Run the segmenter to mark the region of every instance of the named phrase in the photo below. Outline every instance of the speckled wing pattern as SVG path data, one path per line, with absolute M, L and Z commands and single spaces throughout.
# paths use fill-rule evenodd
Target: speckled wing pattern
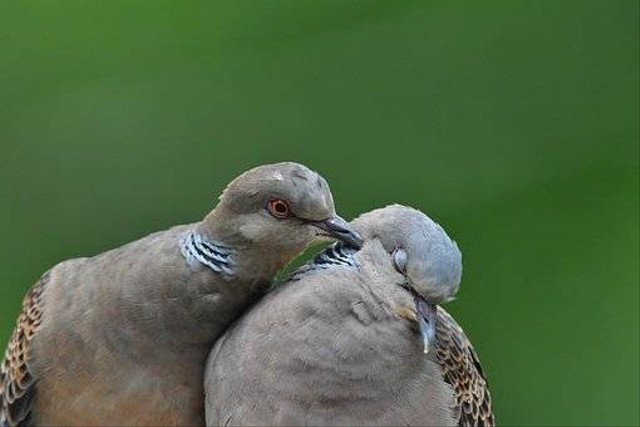
M 439 307 L 437 317 L 437 343 L 435 355 L 444 372 L 444 380 L 453 387 L 457 401 L 455 416 L 459 426 L 494 426 L 495 422 L 492 407 L 491 399 L 486 378 L 478 357 L 474 350 L 472 345 L 457 322 L 443 309 Z
M 49 280 L 49 273 L 45 273 L 42 277 L 31 289 L 23 300 L 22 310 L 15 329 L 8 345 L 4 359 L 0 368 L 0 426 L 25 426 L 30 424 L 31 410 L 36 391 L 36 380 L 32 375 L 29 367 L 30 363 L 30 347 L 31 341 L 37 331 L 42 319 L 41 302 L 41 297 L 44 287 Z

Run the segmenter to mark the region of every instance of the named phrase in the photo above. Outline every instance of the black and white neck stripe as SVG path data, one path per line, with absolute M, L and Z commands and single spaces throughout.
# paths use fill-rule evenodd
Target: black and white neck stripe
M 337 242 L 320 253 L 309 263 L 296 270 L 291 276 L 289 280 L 293 281 L 298 280 L 308 274 L 313 272 L 327 269 L 336 266 L 357 267 L 357 261 L 354 255 L 357 253 L 357 249 L 346 245 L 341 242 Z
M 197 265 L 198 263 L 206 266 L 216 272 L 221 274 L 227 278 L 232 278 L 234 275 L 234 270 L 235 264 L 232 258 L 233 252 L 230 248 L 205 239 L 201 234 L 191 231 L 181 240 L 181 251 L 187 262 L 192 267 Z

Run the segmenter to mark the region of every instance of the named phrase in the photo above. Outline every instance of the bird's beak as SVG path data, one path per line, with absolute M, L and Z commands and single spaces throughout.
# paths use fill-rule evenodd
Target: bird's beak
M 325 235 L 340 240 L 357 249 L 362 248 L 363 240 L 359 233 L 353 229 L 349 223 L 337 215 L 321 221 L 313 221 L 311 224 L 323 231 Z
M 435 342 L 437 307 L 433 304 L 428 302 L 423 298 L 415 293 L 414 296 L 416 307 L 416 315 L 419 325 L 420 332 L 423 340 L 424 348 L 424 353 L 428 353 L 430 349 L 435 343 Z

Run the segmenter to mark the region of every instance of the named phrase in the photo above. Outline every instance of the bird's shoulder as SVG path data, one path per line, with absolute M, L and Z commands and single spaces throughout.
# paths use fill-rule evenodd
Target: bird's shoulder
M 32 342 L 42 322 L 42 294 L 50 279 L 50 271 L 42 276 L 39 280 L 29 291 L 23 300 L 22 309 L 19 315 L 16 326 L 10 339 L 0 370 L 0 425 L 12 426 L 17 425 L 28 425 L 30 421 L 32 408 L 37 390 L 37 379 L 32 369 Z
M 439 306 L 437 316 L 437 337 L 435 357 L 443 370 L 445 381 L 453 387 L 456 400 L 456 417 L 460 426 L 473 426 L 477 425 L 488 426 L 495 425 L 491 399 L 487 379 L 478 357 L 470 341 L 458 323 L 443 309 Z

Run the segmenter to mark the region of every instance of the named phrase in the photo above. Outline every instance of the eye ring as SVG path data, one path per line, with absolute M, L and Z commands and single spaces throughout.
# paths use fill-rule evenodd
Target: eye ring
M 279 199 L 273 199 L 268 202 L 267 207 L 268 212 L 274 217 L 278 219 L 286 219 L 292 216 L 291 210 L 289 204 L 285 200 Z

